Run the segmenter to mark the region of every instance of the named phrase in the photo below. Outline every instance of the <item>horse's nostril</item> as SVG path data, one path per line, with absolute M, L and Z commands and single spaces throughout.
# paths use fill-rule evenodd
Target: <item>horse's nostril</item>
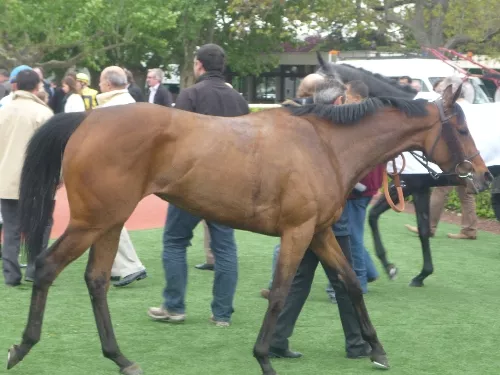
M 489 172 L 485 172 L 484 177 L 485 181 L 489 183 L 491 183 L 494 179 L 493 175 L 488 171 Z

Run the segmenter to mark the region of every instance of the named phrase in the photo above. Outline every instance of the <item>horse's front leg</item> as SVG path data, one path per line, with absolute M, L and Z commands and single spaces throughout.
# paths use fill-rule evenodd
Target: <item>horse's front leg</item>
M 341 276 L 358 317 L 360 323 L 361 333 L 364 340 L 369 343 L 372 349 L 371 356 L 372 361 L 378 368 L 388 369 L 389 367 L 387 356 L 383 347 L 378 339 L 376 331 L 371 322 L 367 311 L 359 281 L 356 276 L 352 268 L 345 257 L 331 229 L 315 234 L 311 243 L 311 248 L 321 260 L 322 264 L 338 273 Z
M 418 232 L 421 244 L 423 257 L 423 267 L 419 275 L 413 278 L 409 286 L 418 287 L 422 287 L 425 279 L 427 277 L 433 273 L 433 266 L 429 239 L 431 235 L 429 214 L 430 208 L 430 188 L 425 188 L 413 193 L 414 203 L 417 220 Z
M 269 296 L 268 308 L 255 345 L 253 351 L 254 356 L 258 361 L 264 375 L 275 375 L 276 373 L 272 367 L 269 358 L 269 352 L 271 340 L 274 333 L 278 317 L 282 310 L 292 282 L 301 261 L 310 242 L 314 232 L 314 222 L 312 220 L 300 226 L 288 230 L 281 236 L 281 247 L 274 276 L 271 290 Z

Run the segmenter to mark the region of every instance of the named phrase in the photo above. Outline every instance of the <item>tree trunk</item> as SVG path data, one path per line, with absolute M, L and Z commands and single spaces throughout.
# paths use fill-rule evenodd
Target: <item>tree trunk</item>
M 180 82 L 180 89 L 183 89 L 191 86 L 194 84 L 195 80 L 193 69 L 193 65 L 192 60 L 190 61 L 184 61 L 182 65 L 181 64 L 180 77 L 181 77 Z
M 194 59 L 193 52 L 195 47 L 193 42 L 184 42 L 184 50 L 182 63 L 180 65 L 180 89 L 183 89 L 189 87 L 194 84 L 195 81 L 193 69 L 193 57 Z

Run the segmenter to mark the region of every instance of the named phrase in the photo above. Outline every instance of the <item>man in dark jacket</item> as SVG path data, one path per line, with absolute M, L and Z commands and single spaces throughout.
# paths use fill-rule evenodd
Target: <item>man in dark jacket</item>
M 164 76 L 164 72 L 160 69 L 149 69 L 147 76 L 147 83 L 149 87 L 148 98 L 148 102 L 169 107 L 171 107 L 173 102 L 172 95 L 166 87 L 162 85 L 162 83 Z
M 124 68 L 127 78 L 128 86 L 127 88 L 130 94 L 134 99 L 137 102 L 146 102 L 146 100 L 142 91 L 138 85 L 135 82 L 132 72 L 127 69 Z
M 293 281 L 283 309 L 279 316 L 271 344 L 269 356 L 277 358 L 297 358 L 303 355 L 298 352 L 290 351 L 288 338 L 292 335 L 297 320 L 310 292 L 316 269 L 320 260 L 312 250 L 308 249 L 303 257 Z M 345 348 L 348 358 L 362 358 L 368 356 L 371 350 L 369 346 L 362 338 L 358 319 L 344 284 L 340 281 L 335 271 L 323 267 L 335 291 L 341 323 L 343 328 L 346 342 Z M 312 95 L 317 104 L 331 104 L 340 102 L 344 89 L 342 84 L 334 80 L 307 76 L 301 84 L 299 92 L 303 95 Z M 332 227 L 337 240 L 346 258 L 351 264 L 350 243 L 349 218 L 345 209 L 340 218 Z M 299 103 L 309 104 L 312 100 L 310 96 L 299 100 L 286 101 L 283 105 L 304 105 Z M 279 249 L 279 244 L 275 249 L 275 259 L 273 259 L 273 275 Z M 266 292 L 262 295 L 267 297 Z
M 231 117 L 249 114 L 248 104 L 238 92 L 226 85 L 223 74 L 225 67 L 225 54 L 222 48 L 214 44 L 203 45 L 197 52 L 194 62 L 194 74 L 197 80 L 195 85 L 180 92 L 176 102 L 176 108 L 183 110 L 209 115 Z M 148 314 L 154 320 L 173 322 L 181 322 L 185 320 L 185 296 L 187 281 L 186 249 L 189 245 L 195 228 L 202 218 L 193 215 L 169 203 L 167 218 L 163 238 L 163 261 L 166 279 L 166 287 L 163 294 L 164 302 L 160 308 L 153 307 L 149 309 Z M 237 252 L 233 229 L 213 222 L 207 222 L 211 238 L 211 247 L 215 260 L 215 268 L 211 322 L 220 327 L 226 327 L 230 325 L 231 318 L 233 311 L 233 301 L 236 288 L 238 272 L 237 267 Z

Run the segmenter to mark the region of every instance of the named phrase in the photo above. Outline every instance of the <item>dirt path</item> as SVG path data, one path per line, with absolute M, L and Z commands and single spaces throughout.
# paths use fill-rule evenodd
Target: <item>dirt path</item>
M 492 219 L 488 219 L 478 218 L 478 230 L 485 231 L 497 234 L 500 234 L 500 223 L 496 220 Z M 461 226 L 461 215 L 448 210 L 445 210 L 442 215 L 441 221 L 448 223 L 455 224 Z M 412 214 L 416 213 L 415 212 L 414 205 L 407 202 L 405 212 Z
M 126 224 L 127 229 L 134 230 L 156 228 L 163 228 L 167 210 L 167 203 L 154 195 L 151 195 L 142 200 L 138 205 Z M 57 193 L 56 206 L 54 216 L 54 224 L 50 238 L 56 238 L 60 236 L 64 230 L 69 220 L 69 210 L 65 188 L 60 188 Z M 478 228 L 480 230 L 491 232 L 496 234 L 500 234 L 500 223 L 495 220 L 491 220 L 479 219 Z M 461 217 L 454 213 L 449 211 L 444 211 L 441 221 L 445 222 L 460 225 Z M 414 214 L 414 205 L 407 202 L 405 212 L 410 214 Z

